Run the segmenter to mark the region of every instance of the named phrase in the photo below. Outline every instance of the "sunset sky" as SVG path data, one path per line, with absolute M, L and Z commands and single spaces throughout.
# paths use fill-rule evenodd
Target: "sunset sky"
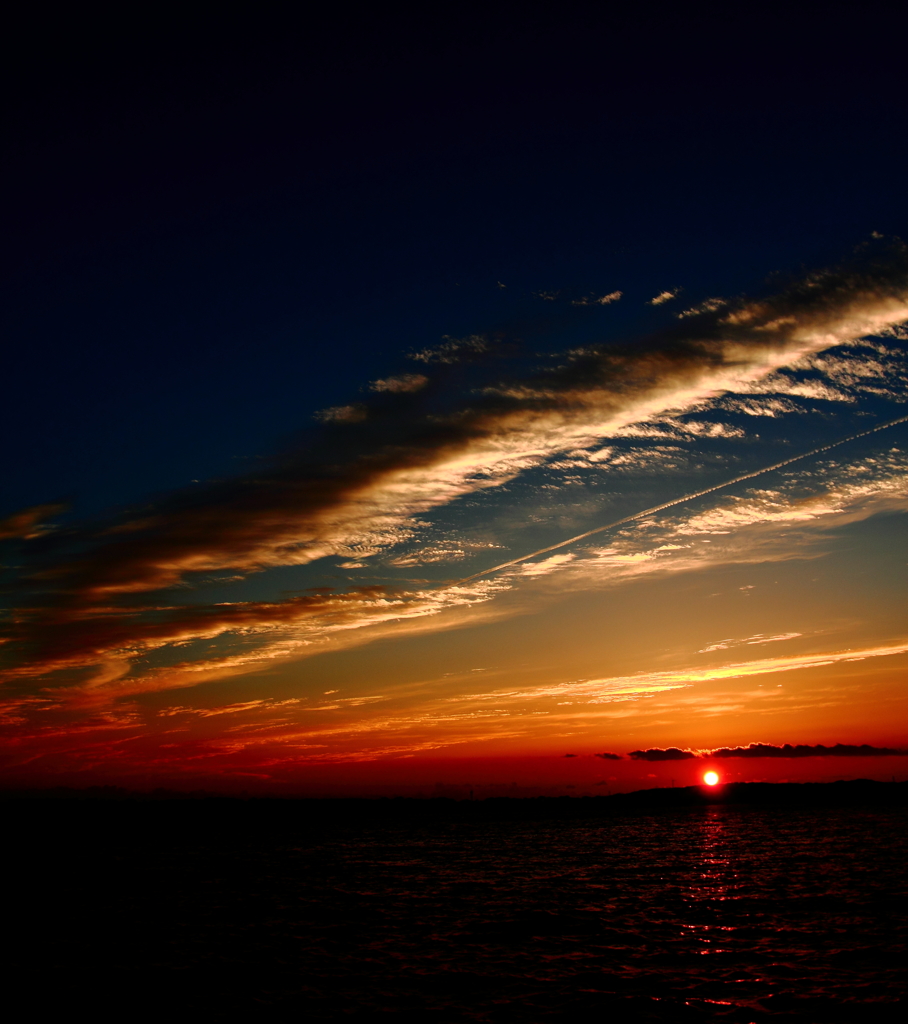
M 116 25 L 74 49 L 67 24 L 21 31 L 14 65 L 5 293 L 7 366 L 2 414 L 7 453 L 0 508 L 5 607 L 0 669 L 6 787 L 107 785 L 284 794 L 600 793 L 698 781 L 709 768 L 726 780 L 908 777 L 908 247 L 897 33 L 834 20 L 748 21 L 749 58 L 732 46 L 745 24 L 698 17 L 676 22 L 576 12 L 552 27 L 540 13 L 519 26 L 453 9 L 436 23 L 326 20 L 286 35 L 278 21 Z

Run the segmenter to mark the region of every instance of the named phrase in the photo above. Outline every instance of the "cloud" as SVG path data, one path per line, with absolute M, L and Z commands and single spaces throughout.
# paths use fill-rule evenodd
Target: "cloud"
M 371 391 L 378 392 L 403 393 L 414 392 L 422 389 L 428 382 L 426 375 L 410 373 L 373 381 L 369 386 Z
M 452 592 L 363 592 L 271 602 L 178 606 L 173 591 L 215 572 L 246 574 L 335 556 L 355 565 L 413 535 L 417 518 L 430 510 L 505 483 L 564 452 L 595 447 L 624 428 L 681 414 L 724 393 L 748 393 L 769 375 L 825 350 L 889 328 L 908 318 L 908 254 L 899 247 L 855 265 L 813 274 L 769 296 L 709 306 L 658 333 L 625 345 L 599 345 L 576 350 L 526 373 L 505 342 L 484 335 L 450 338 L 411 357 L 427 366 L 425 385 L 409 388 L 406 375 L 383 379 L 405 383 L 374 389 L 363 401 L 324 410 L 317 434 L 244 477 L 199 485 L 111 520 L 31 537 L 20 581 L 20 611 L 8 634 L 14 676 L 126 660 L 161 646 L 217 636 L 305 626 L 317 620 L 327 628 L 351 629 L 398 615 L 429 615 L 456 600 Z M 245 649 L 221 662 L 224 671 L 255 661 Z M 120 687 L 127 679 L 108 666 L 107 682 Z M 268 655 L 308 642 L 295 636 Z M 21 534 L 33 528 L 25 521 L 5 527 Z M 488 592 L 474 591 L 465 601 L 487 600 Z M 199 653 L 202 668 L 212 655 Z
M 905 756 L 908 751 L 889 748 L 874 747 L 868 744 L 856 745 L 838 743 L 829 747 L 820 744 L 814 745 L 797 745 L 785 744 L 781 746 L 758 743 L 752 743 L 745 747 L 722 748 L 714 750 L 707 756 L 715 758 L 784 758 L 789 759 L 811 757 L 860 757 Z
M 502 564 L 503 575 L 550 576 L 554 587 L 576 589 L 620 583 L 645 574 L 689 572 L 717 565 L 815 557 L 823 536 L 833 528 L 864 519 L 878 512 L 908 510 L 908 455 L 895 445 L 889 449 L 845 463 L 832 458 L 790 477 L 783 476 L 780 488 L 750 489 L 743 495 L 728 496 L 702 512 L 678 514 L 669 510 L 690 501 L 691 495 L 681 497 Z M 583 547 L 583 540 L 608 529 L 611 534 L 607 547 Z M 570 545 L 574 558 L 541 563 L 534 560 Z M 727 481 L 693 497 L 727 486 Z M 533 565 L 543 565 L 544 572 L 534 573 Z M 761 636 L 739 642 L 763 642 Z M 739 641 L 717 641 L 732 646 Z
M 631 751 L 628 756 L 633 760 L 656 761 L 671 761 L 695 759 L 730 758 L 785 758 L 789 759 L 811 757 L 860 757 L 905 756 L 908 751 L 864 745 L 837 744 L 827 747 L 821 744 L 793 746 L 787 743 L 781 746 L 758 743 L 753 743 L 745 747 L 721 748 L 710 751 L 697 752 L 675 747 Z
M 797 413 L 806 413 L 806 409 L 787 399 L 775 397 L 765 398 L 738 398 L 726 400 L 723 404 L 726 409 L 733 412 L 754 417 L 761 417 L 776 418 L 782 415 Z
M 651 299 L 647 304 L 655 306 L 661 305 L 677 297 L 683 289 L 679 287 L 675 287 L 675 288 L 663 291 Z
M 598 753 L 593 756 L 608 760 L 618 760 L 622 759 L 621 755 L 613 753 L 608 752 Z
M 365 407 L 359 403 L 327 408 L 316 413 L 315 418 L 326 423 L 344 423 L 349 424 L 361 422 L 367 418 L 368 413 Z
M 857 662 L 875 658 L 908 654 L 908 639 L 882 647 L 787 656 L 709 666 L 690 666 L 677 669 L 636 673 L 627 675 L 544 684 L 535 687 L 515 689 L 502 689 L 447 698 L 447 703 L 480 702 L 494 702 L 498 708 L 532 699 L 553 698 L 563 703 L 593 705 L 625 701 L 685 688 L 701 683 L 816 668 L 841 663 Z M 715 701 L 713 696 L 704 699 Z
M 792 535 L 792 525 L 851 521 L 895 501 L 904 506 L 908 467 L 898 452 L 888 458 L 873 458 L 877 480 L 868 480 L 861 461 L 836 466 L 840 486 L 807 499 L 792 502 L 779 492 L 761 491 L 744 499 L 735 498 L 711 511 L 618 534 L 610 547 L 559 555 L 506 570 L 479 588 L 476 583 L 445 589 L 411 589 L 375 587 L 339 595 L 324 594 L 281 602 L 269 602 L 132 611 L 132 619 L 123 623 L 123 633 L 109 636 L 107 656 L 119 660 L 169 644 L 183 644 L 198 636 L 214 637 L 229 633 L 243 650 L 229 658 L 204 658 L 195 669 L 187 662 L 174 669 L 147 671 L 144 682 L 111 674 L 109 682 L 139 690 L 184 685 L 200 675 L 246 671 L 267 660 L 300 657 L 319 649 L 310 647 L 332 636 L 349 645 L 358 631 L 374 638 L 379 627 L 401 630 L 405 622 L 436 617 L 435 629 L 451 625 L 451 613 L 485 603 L 511 588 L 516 581 L 538 583 L 550 578 L 558 589 L 610 585 L 645 574 L 690 571 L 721 563 L 811 556 L 810 534 Z M 593 704 L 635 699 L 634 695 L 672 689 L 708 679 L 784 671 L 901 652 L 901 648 L 838 652 L 686 670 L 680 673 L 660 673 L 556 685 L 550 693 Z M 77 627 L 87 646 L 70 661 L 48 662 L 47 638 L 58 634 L 49 629 L 43 637 L 45 661 L 34 659 L 44 670 L 94 662 L 115 621 L 109 608 L 98 615 L 99 634 L 92 633 L 88 614 L 83 611 Z M 737 646 L 757 646 L 798 638 L 795 632 L 717 640 L 699 653 L 713 653 Z M 784 546 L 777 551 L 773 546 L 776 527 L 784 531 Z M 443 554 L 429 548 L 429 559 Z M 33 666 L 23 666 L 22 673 L 34 672 Z M 38 628 L 35 610 L 31 627 Z M 100 676 L 89 687 L 97 690 Z
M 67 614 L 58 608 L 34 609 L 19 636 L 13 633 L 11 646 L 20 646 L 31 655 L 18 666 L 6 669 L 4 677 L 7 681 L 99 666 L 98 672 L 76 686 L 63 680 L 55 691 L 61 702 L 91 704 L 105 698 L 182 687 L 249 670 L 264 663 L 304 656 L 307 648 L 347 632 L 427 617 L 488 600 L 503 585 L 495 582 L 490 586 L 411 590 L 371 587 L 339 594 L 329 593 L 291 598 L 278 602 L 248 602 L 151 609 L 91 609 Z M 166 647 L 177 650 L 188 645 L 189 659 L 168 665 L 145 664 L 139 673 L 130 674 L 130 663 Z M 234 639 L 236 652 L 225 656 L 217 649 L 193 650 L 200 640 L 213 640 L 226 634 Z
M 22 510 L 0 521 L 0 540 L 11 539 L 33 539 L 54 528 L 46 522 L 59 514 L 66 509 L 63 504 L 49 503 L 35 506 Z
M 623 291 L 615 291 L 598 297 L 594 296 L 585 297 L 579 300 L 572 300 L 571 304 L 575 306 L 602 305 L 607 305 L 615 302 L 621 299 L 623 295 Z
M 525 563 L 521 568 L 521 575 L 527 577 L 536 577 L 555 572 L 562 568 L 567 563 L 575 559 L 576 555 L 568 553 L 564 554 L 554 555 L 546 559 L 537 562 Z
M 461 338 L 454 338 L 445 334 L 443 344 L 433 347 L 429 347 L 409 354 L 409 358 L 422 363 L 453 364 L 468 359 L 473 359 L 489 351 L 490 345 L 489 339 L 484 335 L 474 335 Z
M 696 653 L 708 653 L 736 646 L 747 645 L 760 645 L 792 639 L 802 636 L 798 631 L 770 636 L 759 634 L 742 639 L 728 639 L 715 642 L 700 650 Z
M 687 318 L 696 316 L 700 316 L 706 313 L 713 313 L 729 305 L 728 300 L 718 297 L 713 297 L 705 300 L 697 306 L 683 311 L 677 314 L 677 318 Z
M 656 761 L 674 761 L 691 759 L 697 757 L 696 753 L 675 747 L 667 748 L 653 748 L 642 750 L 631 751 L 628 756 L 633 760 Z
M 500 549 L 502 545 L 489 541 L 483 542 L 466 541 L 455 538 L 447 538 L 436 543 L 420 544 L 412 551 L 387 559 L 386 564 L 398 567 L 407 567 L 424 564 L 449 562 L 463 560 L 468 554 L 472 554 L 479 550 L 489 550 Z
M 207 708 L 194 708 L 182 706 L 175 706 L 164 708 L 157 712 L 159 716 L 170 717 L 181 715 L 194 715 L 205 718 L 229 714 L 238 714 L 265 709 L 271 709 L 299 704 L 301 699 L 293 698 L 278 701 L 272 698 L 263 698 L 254 700 Z
M 751 414 L 763 414 L 760 407 L 772 409 L 774 414 L 789 412 L 806 412 L 814 410 L 817 402 L 844 402 L 850 404 L 863 397 L 878 396 L 901 402 L 908 400 L 908 355 L 902 348 L 877 340 L 864 338 L 847 345 L 807 355 L 785 367 L 752 382 L 746 390 L 749 394 L 772 396 L 762 401 L 731 398 L 721 400 L 719 404 L 730 411 L 740 411 Z M 892 336 L 896 327 L 880 328 L 877 337 Z
M 834 462 L 825 469 L 821 466 L 813 472 L 815 493 L 797 498 L 781 489 L 752 489 L 747 495 L 732 497 L 710 509 L 693 515 L 678 523 L 675 531 L 677 536 L 719 535 L 749 526 L 793 526 L 799 523 L 816 523 L 828 517 L 842 521 L 851 518 L 864 518 L 874 510 L 885 506 L 900 507 L 905 504 L 905 485 L 908 478 L 908 459 L 899 449 L 894 448 L 869 459 L 861 459 L 841 465 Z M 809 480 L 805 473 L 800 482 L 802 488 Z M 817 483 L 826 483 L 825 487 L 816 487 Z

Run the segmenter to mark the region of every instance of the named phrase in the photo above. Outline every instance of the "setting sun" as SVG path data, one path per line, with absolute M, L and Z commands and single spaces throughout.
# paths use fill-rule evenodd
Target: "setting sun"
M 710 772 L 705 773 L 703 777 L 704 782 L 709 786 L 715 786 L 719 781 L 719 777 L 717 773 L 713 771 L 708 771 Z

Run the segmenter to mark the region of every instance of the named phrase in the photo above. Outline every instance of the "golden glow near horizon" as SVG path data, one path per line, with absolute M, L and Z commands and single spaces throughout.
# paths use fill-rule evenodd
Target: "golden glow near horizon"
M 704 774 L 703 779 L 706 785 L 711 786 L 711 787 L 717 785 L 719 781 L 719 775 L 714 771 L 709 771 Z

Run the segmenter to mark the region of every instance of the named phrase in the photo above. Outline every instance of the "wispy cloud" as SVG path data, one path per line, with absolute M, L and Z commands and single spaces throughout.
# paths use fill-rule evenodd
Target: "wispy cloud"
M 753 636 L 741 639 L 727 639 L 715 642 L 701 649 L 696 653 L 709 653 L 720 650 L 724 650 L 732 647 L 744 645 L 760 645 L 793 639 L 804 635 L 797 632 L 793 632 L 767 636 L 759 633 Z
M 455 702 L 493 701 L 499 705 L 530 699 L 571 697 L 574 703 L 597 704 L 635 699 L 641 696 L 685 688 L 701 683 L 788 672 L 908 653 L 908 640 L 884 646 L 864 649 L 785 656 L 742 662 L 635 673 L 629 675 L 565 682 L 515 690 L 501 689 L 485 693 L 463 695 L 448 699 Z
M 364 591 L 263 602 L 181 606 L 152 592 L 188 585 L 211 572 L 252 573 L 274 567 L 302 565 L 331 555 L 356 565 L 414 535 L 416 517 L 469 495 L 495 488 L 565 452 L 594 449 L 623 430 L 679 416 L 723 394 L 753 395 L 760 383 L 783 368 L 908 319 L 908 255 L 899 247 L 859 265 L 814 274 L 767 298 L 703 304 L 669 329 L 626 346 L 594 346 L 570 352 L 531 372 L 509 370 L 508 345 L 482 334 L 450 339 L 412 354 L 426 373 L 383 377 L 363 400 L 324 411 L 319 435 L 307 448 L 287 453 L 252 475 L 196 487 L 111 521 L 34 536 L 34 526 L 45 514 L 24 513 L 3 524 L 8 534 L 29 536 L 20 612 L 8 633 L 9 678 L 100 665 L 92 688 L 124 692 L 140 686 L 128 662 L 162 647 L 232 634 L 252 641 L 261 632 L 290 629 L 293 637 L 267 647 L 268 654 L 199 652 L 199 671 L 237 671 L 260 656 L 283 657 L 307 643 L 309 626 L 338 631 L 399 618 L 433 615 L 453 605 L 487 600 L 494 587 L 437 591 Z M 713 523 L 688 521 L 687 532 L 767 519 L 767 509 L 751 503 L 725 503 Z M 459 373 L 463 366 L 479 366 L 482 379 L 465 387 Z M 153 667 L 144 675 L 160 679 L 175 670 Z M 575 571 L 576 559 L 564 559 L 561 571 Z M 599 561 L 626 557 L 620 552 L 599 556 Z M 800 512 L 807 517 L 823 514 L 818 508 Z
M 752 488 L 745 494 L 725 497 L 703 510 L 679 510 L 672 500 L 662 514 L 645 514 L 637 521 L 611 531 L 607 546 L 598 546 L 591 540 L 563 549 L 574 556 L 553 562 L 551 552 L 561 544 L 528 556 L 529 561 L 518 560 L 503 570 L 504 578 L 550 577 L 552 585 L 572 590 L 618 584 L 643 575 L 697 571 L 716 565 L 813 557 L 828 531 L 882 512 L 908 509 L 908 454 L 896 447 L 847 462 L 829 460 L 798 476 L 786 479 L 777 488 Z

